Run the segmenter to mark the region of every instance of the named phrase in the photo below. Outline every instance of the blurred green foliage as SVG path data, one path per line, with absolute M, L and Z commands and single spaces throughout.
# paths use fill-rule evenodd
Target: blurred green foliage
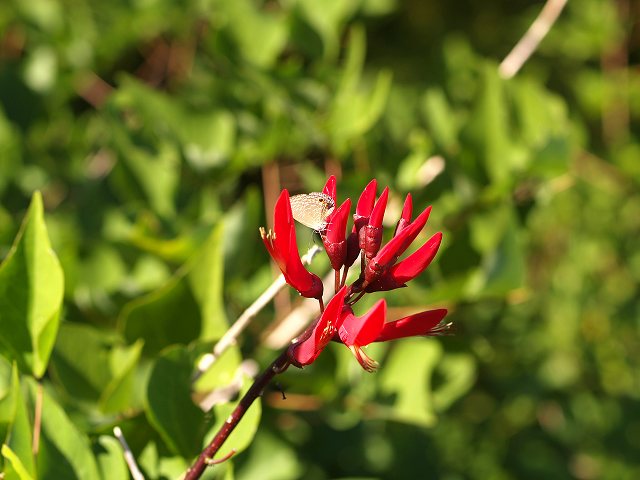
M 313 366 L 278 377 L 289 399 L 269 390 L 225 447 L 247 451 L 206 473 L 210 478 L 267 479 L 379 478 L 384 479 L 634 479 L 640 477 L 640 291 L 640 131 L 638 1 L 571 1 L 540 47 L 513 80 L 501 79 L 497 66 L 539 13 L 542 1 L 306 0 L 146 0 L 106 2 L 87 0 L 8 0 L 0 3 L 0 287 L 0 430 L 4 478 L 129 478 L 120 447 L 110 433 L 119 424 L 147 478 L 178 478 L 233 406 L 234 397 L 205 414 L 192 403 L 190 378 L 196 361 L 272 280 L 272 267 L 257 234 L 274 191 L 318 191 L 329 172 L 340 172 L 338 197 L 355 199 L 371 177 L 393 189 L 389 210 L 399 212 L 403 195 L 411 190 L 416 207 L 434 204 L 428 232 L 444 230 L 444 245 L 430 270 L 408 288 L 385 295 L 393 312 L 448 305 L 456 336 L 371 346 L 369 353 L 383 364 L 377 375 L 364 374 L 346 349 L 329 348 Z M 198 393 L 232 384 L 243 358 L 265 365 L 277 354 L 262 343 L 264 330 L 288 308 L 268 306 L 241 339 L 195 387 Z M 33 455 L 33 414 L 38 397 L 42 399 L 42 422 L 37 455 Z M 321 273 L 327 262 L 316 261 L 313 268 Z M 300 248 L 312 236 L 300 232 Z

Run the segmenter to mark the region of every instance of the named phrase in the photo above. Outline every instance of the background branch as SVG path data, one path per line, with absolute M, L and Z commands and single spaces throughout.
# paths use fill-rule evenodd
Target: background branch
M 547 34 L 557 19 L 567 2 L 567 0 L 547 0 L 547 1 L 540 13 L 525 34 L 501 63 L 499 67 L 499 72 L 502 77 L 506 79 L 512 78 L 521 68 L 537 48 L 542 40 Z

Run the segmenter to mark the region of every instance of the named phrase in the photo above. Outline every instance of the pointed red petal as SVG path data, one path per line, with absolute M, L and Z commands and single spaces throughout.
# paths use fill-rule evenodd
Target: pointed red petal
M 362 217 L 369 217 L 374 206 L 377 184 L 376 179 L 372 179 L 369 183 L 365 188 L 359 198 L 356 208 L 356 215 Z
M 394 236 L 398 235 L 401 231 L 409 225 L 411 221 L 412 209 L 412 197 L 409 192 L 406 197 L 401 216 L 396 226 L 396 229 L 394 233 Z
M 286 260 L 286 271 L 285 275 L 287 282 L 297 290 L 302 295 L 308 298 L 321 298 L 323 291 L 323 285 L 321 280 L 314 274 L 309 272 L 302 264 L 297 247 L 295 230 L 295 226 L 291 224 L 289 235 L 289 251 Z
M 405 317 L 396 321 L 386 323 L 380 334 L 376 339 L 378 342 L 413 336 L 422 336 L 429 335 L 432 330 L 443 320 L 447 313 L 447 309 L 437 309 L 419 313 Z
M 288 191 L 285 188 L 281 193 L 276 202 L 274 209 L 274 218 L 273 216 L 274 231 L 276 235 L 276 241 L 283 249 L 283 251 L 288 251 L 288 243 L 290 226 L 295 224 L 294 223 Z
M 389 187 L 385 187 L 385 188 L 375 204 L 370 216 L 368 224 L 374 227 L 381 227 L 383 218 L 387 203 L 389 191 Z
M 297 343 L 292 344 L 289 348 L 288 353 L 293 363 L 299 366 L 303 366 L 312 363 L 326 346 L 335 334 L 336 328 L 344 303 L 347 288 L 343 287 L 329 302 L 320 318 L 309 335 Z
M 411 220 L 412 210 L 412 198 L 411 193 L 408 193 L 405 199 L 401 216 L 402 219 L 408 222 L 412 221 Z
M 329 195 L 333 200 L 335 205 L 336 201 L 336 177 L 332 174 L 328 179 L 322 191 L 323 194 Z
M 286 263 L 281 252 L 275 248 L 273 241 L 273 231 L 266 232 L 262 227 L 260 230 L 261 238 L 268 252 L 272 258 L 278 265 L 283 274 L 286 272 Z
M 346 237 L 346 228 L 350 212 L 351 204 L 351 200 L 347 199 L 342 205 L 333 211 L 327 219 L 327 227 L 325 235 L 327 241 L 334 243 L 344 241 Z
M 426 223 L 431 210 L 431 206 L 429 206 L 409 225 L 387 243 L 378 253 L 375 258 L 377 265 L 386 266 L 393 263 L 408 247 L 415 238 L 420 232 Z
M 442 232 L 437 232 L 421 247 L 408 257 L 392 267 L 388 273 L 398 284 L 403 284 L 415 278 L 427 268 L 435 256 L 440 246 L 442 238 Z
M 345 345 L 350 346 L 354 345 L 361 346 L 365 346 L 376 340 L 380 334 L 383 328 L 386 316 L 386 300 L 379 300 L 363 317 L 357 317 L 353 315 L 352 311 L 343 316 L 338 332 L 341 340 Z

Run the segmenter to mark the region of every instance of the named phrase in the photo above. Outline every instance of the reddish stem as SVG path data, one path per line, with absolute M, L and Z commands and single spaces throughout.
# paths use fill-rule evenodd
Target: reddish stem
M 221 427 L 207 447 L 203 450 L 195 462 L 189 469 L 185 475 L 184 480 L 195 480 L 200 478 L 207 466 L 217 462 L 212 460 L 216 454 L 252 404 L 262 393 L 264 389 L 273 378 L 277 374 L 284 372 L 289 365 L 289 361 L 286 349 L 262 374 L 257 377 L 253 384 Z
M 347 274 L 348 276 L 349 267 L 345 266 L 343 272 L 341 281 L 339 287 L 340 288 L 346 284 Z

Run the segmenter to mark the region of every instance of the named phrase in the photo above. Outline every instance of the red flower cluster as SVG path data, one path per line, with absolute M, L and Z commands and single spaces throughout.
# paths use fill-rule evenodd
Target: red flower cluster
M 401 287 L 424 271 L 433 259 L 441 243 L 442 235 L 439 231 L 412 254 L 398 263 L 398 258 L 405 252 L 426 224 L 431 208 L 426 208 L 412 221 L 412 198 L 408 194 L 392 239 L 382 247 L 382 222 L 389 194 L 387 187 L 376 200 L 377 183 L 374 178 L 365 188 L 357 202 L 352 232 L 347 236 L 347 224 L 351 206 L 350 198 L 332 211 L 326 220 L 326 226 L 320 233 L 325 249 L 335 272 L 335 294 L 325 309 L 322 300 L 323 286 L 319 277 L 307 271 L 302 264 L 297 248 L 294 221 L 287 190 L 282 191 L 274 209 L 274 230 L 267 232 L 261 227 L 261 235 L 267 249 L 280 268 L 287 282 L 304 296 L 319 299 L 322 314 L 289 348 L 288 353 L 291 363 L 299 367 L 312 363 L 331 340 L 339 341 L 349 348 L 365 370 L 374 371 L 378 364 L 364 353 L 362 348 L 371 343 L 413 336 L 440 335 L 450 326 L 440 324 L 448 312 L 444 309 L 430 310 L 386 323 L 386 300 L 380 300 L 361 318 L 354 315 L 352 307 L 365 293 L 390 290 Z M 361 270 L 359 278 L 351 285 L 345 285 L 348 271 L 360 254 Z M 331 176 L 322 191 L 336 202 L 336 178 Z

